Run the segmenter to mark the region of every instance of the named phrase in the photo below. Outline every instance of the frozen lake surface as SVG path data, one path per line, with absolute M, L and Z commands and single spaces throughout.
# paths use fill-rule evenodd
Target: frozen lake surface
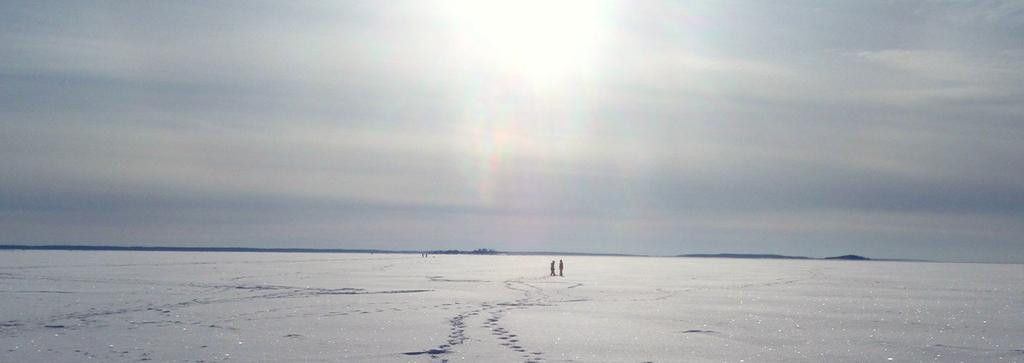
M 811 361 L 826 362 L 1024 362 L 1024 265 L 881 262 L 550 256 L 442 256 L 346 254 L 0 251 L 0 362 L 160 361 L 493 362 L 675 362 L 684 361 L 749 362 Z M 547 277 L 550 260 L 565 259 L 566 277 Z

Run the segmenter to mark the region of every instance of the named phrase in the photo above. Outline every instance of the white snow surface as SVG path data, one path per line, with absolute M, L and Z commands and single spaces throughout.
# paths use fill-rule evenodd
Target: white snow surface
M 547 256 L 430 256 L 391 254 L 0 251 L 0 362 L 162 361 L 491 362 L 893 362 L 1024 362 L 1024 265 L 857 261 L 750 260 L 678 258 Z M 560 259 L 566 261 L 565 277 L 548 277 L 549 262 Z

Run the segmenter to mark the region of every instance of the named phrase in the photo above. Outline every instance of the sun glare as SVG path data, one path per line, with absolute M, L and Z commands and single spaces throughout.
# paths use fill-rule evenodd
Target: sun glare
M 449 13 L 453 18 L 466 59 L 492 66 L 506 75 L 537 86 L 550 86 L 566 79 L 585 75 L 592 70 L 592 62 L 598 55 L 606 27 L 607 3 L 596 1 L 526 1 L 462 1 L 450 3 Z
M 536 159 L 571 158 L 577 152 L 586 118 L 579 88 L 600 74 L 598 64 L 609 33 L 610 2 L 570 0 L 564 1 L 501 1 L 457 0 L 446 3 L 442 10 L 453 31 L 458 61 L 464 72 L 467 96 L 459 101 L 464 112 L 463 131 L 458 133 L 458 142 L 465 145 L 473 157 L 465 167 L 467 178 L 475 182 L 477 195 L 484 203 L 491 203 L 509 181 L 501 178 L 505 166 L 521 157 Z M 535 185 L 525 189 L 540 193 L 544 187 Z

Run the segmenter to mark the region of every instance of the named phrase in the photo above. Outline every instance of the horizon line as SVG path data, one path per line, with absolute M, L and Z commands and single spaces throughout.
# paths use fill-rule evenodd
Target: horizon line
M 444 249 L 416 250 L 398 250 L 363 248 L 317 248 L 295 247 L 244 247 L 222 246 L 201 247 L 189 246 L 130 246 L 108 245 L 52 244 L 0 244 L 0 250 L 99 251 L 133 251 L 156 252 L 250 252 L 279 253 L 389 253 L 400 254 L 458 252 L 458 254 L 473 254 L 474 250 Z M 555 251 L 501 251 L 485 248 L 494 254 L 519 255 L 563 255 L 625 257 L 665 257 L 688 258 L 738 258 L 736 256 L 776 256 L 782 259 L 797 259 L 822 260 L 843 255 L 820 257 L 795 256 L 766 253 L 689 253 L 658 255 L 648 254 L 581 252 Z M 1003 264 L 1024 264 L 1024 262 L 989 262 L 967 261 L 947 261 L 895 258 L 868 258 L 868 261 L 913 262 L 968 263 Z M 766 258 L 747 258 L 751 259 L 768 259 Z

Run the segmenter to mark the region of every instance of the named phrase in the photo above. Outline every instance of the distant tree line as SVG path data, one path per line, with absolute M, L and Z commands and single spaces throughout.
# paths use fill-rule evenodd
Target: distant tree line
M 437 250 L 429 252 L 431 254 L 454 255 L 463 254 L 486 255 L 490 255 L 499 254 L 501 253 L 493 249 L 481 248 L 470 251 L 450 250 Z

